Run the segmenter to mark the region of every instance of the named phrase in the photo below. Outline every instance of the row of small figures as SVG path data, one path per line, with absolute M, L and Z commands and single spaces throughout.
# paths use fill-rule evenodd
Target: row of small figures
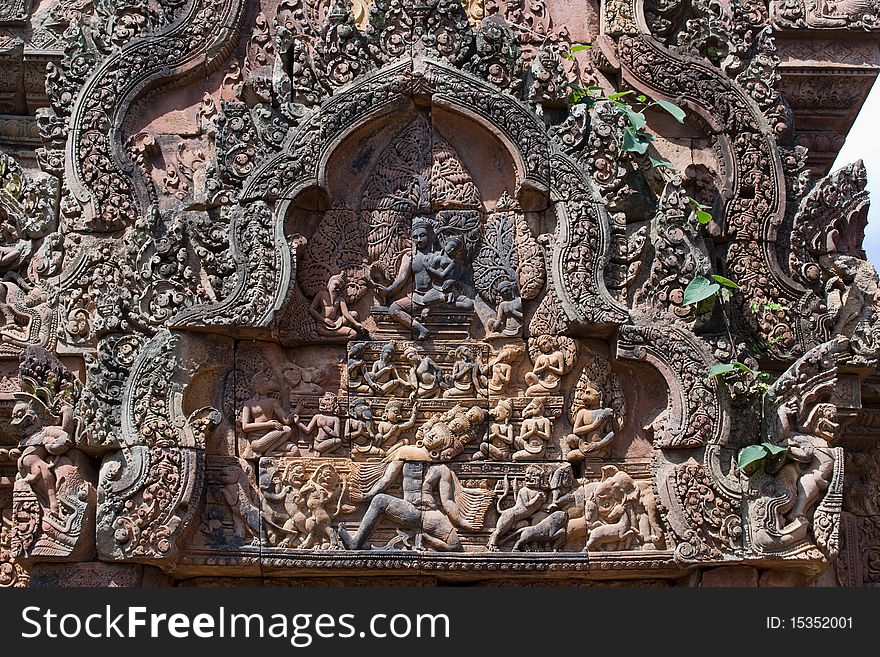
M 318 410 L 307 423 L 302 421 L 299 408 L 287 415 L 276 398 L 267 396 L 254 397 L 243 404 L 240 419 L 241 427 L 248 444 L 244 456 L 253 457 L 283 454 L 294 456 L 300 454 L 301 442 L 294 439 L 297 430 L 304 436 L 314 435 L 311 446 L 317 455 L 332 455 L 343 447 L 345 436 L 349 440 L 351 457 L 356 460 L 386 458 L 401 447 L 411 443 L 411 438 L 405 435 L 419 423 L 417 404 L 413 404 L 407 417 L 403 401 L 393 399 L 386 402 L 381 418 L 377 422 L 369 399 L 352 399 L 344 424 L 338 413 L 338 397 L 332 393 L 324 393 L 318 404 Z M 479 446 L 471 458 L 475 460 L 509 461 L 540 461 L 548 458 L 548 449 L 553 438 L 553 423 L 561 409 L 562 401 L 557 397 L 535 397 L 528 400 L 507 398 L 499 400 L 494 408 L 488 410 L 488 429 L 483 434 L 471 429 L 465 442 L 475 442 L 480 437 Z M 562 448 L 566 459 L 574 463 L 590 456 L 600 458 L 606 455 L 615 434 L 610 426 L 613 416 L 611 409 L 598 408 L 581 410 L 575 417 L 573 432 L 564 438 Z M 513 419 L 515 407 L 524 403 L 517 432 Z

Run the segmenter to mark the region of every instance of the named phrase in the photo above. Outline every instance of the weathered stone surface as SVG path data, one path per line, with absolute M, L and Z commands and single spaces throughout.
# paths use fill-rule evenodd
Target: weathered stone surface
M 37 564 L 31 571 L 30 587 L 39 588 L 54 588 L 109 587 L 116 588 L 139 587 L 155 587 L 168 586 L 174 581 L 157 568 L 135 564 L 119 564 L 96 562 L 86 562 L 71 564 Z
M 758 572 L 755 568 L 743 566 L 727 566 L 725 567 L 707 569 L 702 575 L 701 586 L 706 587 L 757 587 L 759 584 L 759 579 Z
M 861 246 L 867 213 L 866 172 L 860 162 L 830 174 L 827 169 L 880 66 L 874 13 L 835 9 L 832 15 L 803 2 L 676 3 L 539 1 L 204 0 L 79 4 L 14 2 L 0 11 L 0 314 L 0 585 L 325 585 L 396 584 L 793 586 L 831 580 L 854 586 L 876 583 L 880 405 L 880 286 Z

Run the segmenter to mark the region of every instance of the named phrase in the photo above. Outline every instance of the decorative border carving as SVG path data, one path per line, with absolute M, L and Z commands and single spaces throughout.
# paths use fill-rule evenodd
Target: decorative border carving
M 245 4 L 242 0 L 193 0 L 181 17 L 160 32 L 127 43 L 100 62 L 82 88 L 71 110 L 65 161 L 65 177 L 71 194 L 80 207 L 72 212 L 82 214 L 73 222 L 77 228 L 98 231 L 114 231 L 127 225 L 133 213 L 143 213 L 149 203 L 149 193 L 139 188 L 133 173 L 134 167 L 125 154 L 121 127 L 128 109 L 137 97 L 158 84 L 182 83 L 190 76 L 203 73 L 222 62 L 237 42 Z
M 722 445 L 726 444 L 730 429 L 727 401 L 715 379 L 708 376 L 708 372 L 715 363 L 707 348 L 686 329 L 670 326 L 621 326 L 618 336 L 617 355 L 618 359 L 646 362 L 655 367 L 665 379 L 668 387 L 668 406 L 653 423 L 655 448 L 692 448 L 710 444 Z

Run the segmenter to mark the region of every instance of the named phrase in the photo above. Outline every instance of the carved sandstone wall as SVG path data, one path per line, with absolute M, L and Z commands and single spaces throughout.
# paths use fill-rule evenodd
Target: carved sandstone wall
M 0 8 L 0 275 L 0 511 L 0 586 L 103 585 L 389 582 L 432 585 L 455 579 L 494 585 L 534 582 L 666 584 L 872 584 L 880 581 L 877 432 L 880 427 L 880 288 L 861 247 L 868 206 L 864 166 L 827 171 L 880 66 L 880 7 L 871 0 L 842 3 L 674 0 L 373 0 L 19 0 Z

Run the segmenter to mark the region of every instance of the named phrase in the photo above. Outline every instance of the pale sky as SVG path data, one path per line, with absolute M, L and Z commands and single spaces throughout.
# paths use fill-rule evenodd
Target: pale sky
M 833 171 L 859 159 L 863 160 L 867 169 L 869 194 L 871 203 L 864 245 L 869 260 L 880 270 L 880 129 L 877 124 L 880 119 L 880 82 L 875 82 L 870 94 L 861 109 L 832 168 Z

